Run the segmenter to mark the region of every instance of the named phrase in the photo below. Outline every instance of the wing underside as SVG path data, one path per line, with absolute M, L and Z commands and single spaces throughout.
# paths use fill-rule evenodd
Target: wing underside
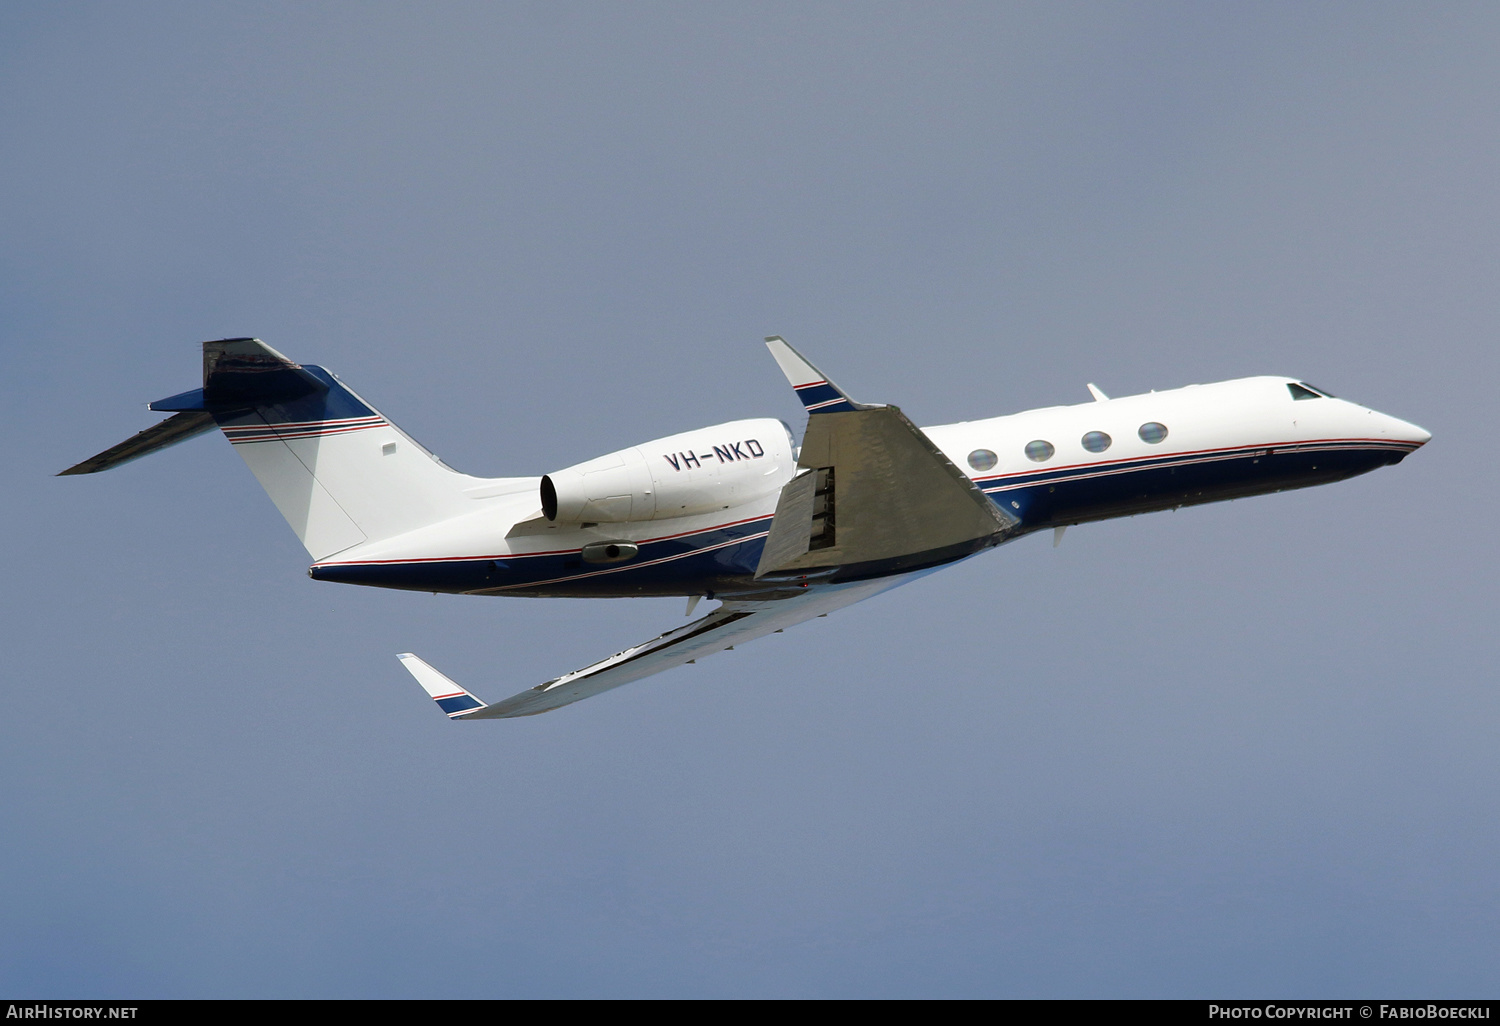
M 546 682 L 494 704 L 487 704 L 409 652 L 399 657 L 408 670 L 452 719 L 481 719 L 519 717 L 546 712 L 780 630 L 855 603 L 903 583 L 918 575 L 908 574 L 843 585 L 825 585 L 796 595 L 758 600 L 732 600 L 698 620 L 584 668 Z

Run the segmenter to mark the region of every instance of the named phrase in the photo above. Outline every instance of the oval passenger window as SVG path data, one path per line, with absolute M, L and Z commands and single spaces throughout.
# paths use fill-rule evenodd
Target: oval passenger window
M 1167 437 L 1168 431 L 1164 424 L 1156 422 L 1149 422 L 1140 426 L 1137 433 L 1143 441 L 1149 444 L 1158 444 Z
M 968 455 L 967 460 L 972 469 L 979 472 L 987 471 L 993 468 L 998 462 L 997 454 L 987 449 L 976 449 Z
M 1098 431 L 1092 431 L 1085 434 L 1081 439 L 1081 443 L 1086 450 L 1095 453 L 1100 453 L 1108 449 L 1112 443 L 1112 439 L 1108 434 Z
M 1055 449 L 1052 444 L 1044 440 L 1034 440 L 1026 445 L 1024 451 L 1027 458 L 1035 462 L 1045 462 L 1054 455 Z

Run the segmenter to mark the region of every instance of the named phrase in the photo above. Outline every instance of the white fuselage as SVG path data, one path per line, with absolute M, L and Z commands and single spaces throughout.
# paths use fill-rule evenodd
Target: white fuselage
M 473 509 L 409 533 L 352 547 L 314 565 L 311 574 L 322 579 L 422 590 L 525 595 L 723 594 L 747 586 L 783 485 L 796 473 L 790 441 L 775 421 L 742 421 L 651 442 L 556 473 L 564 509 L 553 520 L 544 515 L 543 478 L 479 480 L 468 491 Z M 987 495 L 1032 530 L 1338 480 L 1398 460 L 1431 437 L 1412 424 L 1322 393 L 1291 379 L 1267 376 L 1187 387 L 921 429 Z M 756 458 L 696 460 L 719 490 L 692 501 L 683 456 L 697 447 L 703 457 L 729 438 L 756 438 Z M 635 545 L 631 559 L 616 564 L 584 562 L 585 547 L 614 541 Z M 673 516 L 656 497 L 666 485 L 684 513 Z M 646 508 L 651 516 L 635 518 L 630 511 Z

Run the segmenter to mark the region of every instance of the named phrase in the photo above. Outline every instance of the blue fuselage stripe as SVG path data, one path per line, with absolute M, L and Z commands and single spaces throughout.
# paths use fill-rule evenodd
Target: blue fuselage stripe
M 1402 459 L 1415 445 L 1375 440 L 1333 440 L 1182 453 L 1070 466 L 976 479 L 976 483 L 999 506 L 1021 518 L 1022 532 L 1116 516 L 1166 509 L 1322 483 L 1359 474 Z M 640 543 L 638 557 L 620 565 L 584 563 L 579 550 L 427 560 L 325 564 L 312 567 L 313 578 L 401 589 L 495 594 L 605 596 L 695 593 L 749 581 L 757 566 L 772 518 L 764 517 Z
M 675 582 L 740 578 L 754 573 L 772 517 L 767 516 L 681 535 L 640 542 L 637 558 L 622 564 L 585 563 L 579 550 L 441 560 L 387 561 L 376 563 L 344 563 L 315 565 L 309 572 L 316 579 L 427 591 L 535 594 L 540 590 L 567 595 L 620 595 L 660 593 L 662 587 L 677 587 Z

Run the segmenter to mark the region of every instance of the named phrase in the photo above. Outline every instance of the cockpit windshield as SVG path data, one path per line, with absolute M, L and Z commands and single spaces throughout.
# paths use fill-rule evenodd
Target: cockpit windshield
M 1332 394 L 1312 386 L 1305 382 L 1299 383 L 1288 383 L 1287 387 L 1294 400 L 1308 400 L 1326 397 L 1333 398 Z

